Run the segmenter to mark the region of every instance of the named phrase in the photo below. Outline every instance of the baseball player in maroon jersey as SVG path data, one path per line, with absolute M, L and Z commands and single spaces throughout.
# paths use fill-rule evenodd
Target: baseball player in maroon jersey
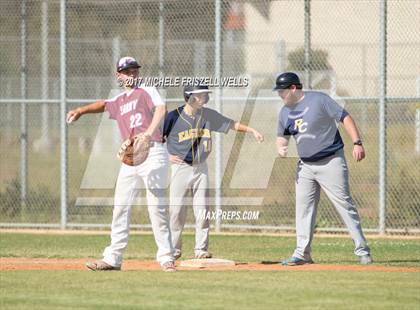
M 128 242 L 131 208 L 135 200 L 139 182 L 144 182 L 146 189 L 149 215 L 156 243 L 158 248 L 157 259 L 164 271 L 176 271 L 175 267 L 169 226 L 168 207 L 165 198 L 165 192 L 167 176 L 168 158 L 166 147 L 162 143 L 162 133 L 160 127 L 166 112 L 166 106 L 155 88 L 138 86 L 134 83 L 126 83 L 130 80 L 135 82 L 138 77 L 140 65 L 133 57 L 122 57 L 117 64 L 117 78 L 124 87 L 124 92 L 111 99 L 104 100 L 80 107 L 67 113 L 67 119 L 69 123 L 74 122 L 84 114 L 93 113 L 101 113 L 107 110 L 111 119 L 117 120 L 122 139 L 126 140 L 140 134 L 149 136 L 152 144 L 146 161 L 137 166 L 130 166 L 122 163 L 116 184 L 111 237 L 111 244 L 105 249 L 102 260 L 86 263 L 87 268 L 95 271 L 114 270 L 121 270 L 123 253 L 127 246 Z

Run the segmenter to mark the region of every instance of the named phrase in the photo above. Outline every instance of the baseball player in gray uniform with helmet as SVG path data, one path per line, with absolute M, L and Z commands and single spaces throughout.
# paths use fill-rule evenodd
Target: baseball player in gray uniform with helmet
M 231 129 L 241 132 L 247 132 L 252 133 L 258 142 L 262 142 L 264 138 L 259 132 L 252 128 L 234 121 L 213 110 L 203 107 L 209 100 L 210 91 L 206 85 L 187 85 L 184 89 L 184 96 L 186 104 L 168 113 L 164 123 L 163 137 L 166 141 L 172 170 L 170 190 L 170 223 L 175 259 L 181 257 L 182 245 L 181 235 L 186 221 L 186 198 L 188 191 L 192 192 L 196 228 L 195 241 L 195 258 L 209 258 L 213 256 L 208 252 L 209 239 L 209 221 L 207 215 L 209 211 L 208 200 L 208 170 L 206 161 L 212 149 L 212 132 L 219 132 L 226 133 Z
M 355 244 L 355 253 L 359 258 L 361 264 L 368 264 L 372 263 L 369 247 L 363 234 L 359 215 L 349 190 L 348 170 L 343 150 L 344 145 L 337 127 L 337 122 L 341 122 L 354 144 L 352 156 L 356 161 L 360 161 L 365 157 L 365 153 L 360 136 L 354 121 L 347 111 L 339 105 L 329 96 L 320 92 L 302 90 L 302 85 L 297 74 L 290 72 L 286 72 L 279 75 L 276 80 L 275 90 L 283 100 L 284 106 L 279 113 L 277 145 L 279 155 L 283 157 L 287 155 L 287 147 L 290 136 L 295 138 L 300 159 L 297 166 L 296 185 L 296 224 L 297 246 L 291 258 L 282 262 L 282 264 L 292 266 L 313 263 L 311 256 L 311 246 L 316 220 L 317 207 L 322 189 L 334 205 L 347 227 Z

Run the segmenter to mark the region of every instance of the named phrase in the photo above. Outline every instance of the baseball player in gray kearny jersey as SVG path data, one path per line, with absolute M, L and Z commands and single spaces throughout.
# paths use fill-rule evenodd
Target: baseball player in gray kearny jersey
M 209 258 L 213 256 L 208 252 L 209 239 L 209 221 L 207 215 L 209 211 L 208 202 L 208 170 L 206 161 L 212 149 L 212 131 L 226 133 L 231 129 L 241 132 L 247 132 L 252 133 L 258 142 L 262 142 L 264 138 L 259 132 L 252 128 L 234 121 L 213 110 L 203 107 L 208 101 L 210 91 L 206 85 L 192 85 L 184 87 L 184 96 L 186 104 L 168 113 L 164 123 L 163 137 L 166 141 L 172 170 L 170 193 L 170 223 L 175 259 L 181 257 L 182 245 L 181 235 L 185 224 L 187 212 L 186 207 L 186 197 L 188 192 L 192 191 L 193 207 L 196 223 L 195 246 L 195 258 Z
M 353 157 L 356 161 L 361 161 L 366 155 L 356 126 L 352 118 L 345 109 L 340 106 L 330 97 L 324 93 L 311 91 L 303 91 L 301 82 L 296 74 L 291 72 L 287 72 L 279 75 L 276 80 L 275 89 L 283 100 L 284 105 L 279 114 L 277 138 L 277 146 L 279 155 L 283 157 L 287 155 L 287 147 L 290 136 L 295 138 L 300 159 L 297 166 L 296 185 L 296 223 L 297 245 L 292 257 L 282 262 L 282 264 L 292 266 L 313 263 L 311 256 L 311 246 L 316 220 L 316 213 L 321 189 L 324 191 L 337 210 L 346 225 L 355 244 L 355 253 L 359 258 L 361 264 L 368 264 L 372 263 L 369 247 L 363 234 L 359 215 L 349 191 L 348 170 L 343 150 L 344 145 L 337 127 L 336 122 L 341 122 L 354 144 Z

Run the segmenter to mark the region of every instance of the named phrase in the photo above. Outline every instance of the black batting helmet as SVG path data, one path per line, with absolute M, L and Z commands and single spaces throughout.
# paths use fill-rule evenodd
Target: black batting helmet
M 185 101 L 188 101 L 190 97 L 192 94 L 205 93 L 211 93 L 207 85 L 201 84 L 194 85 L 192 84 L 190 85 L 186 85 L 183 92 Z
M 276 78 L 276 84 L 273 90 L 287 89 L 288 88 L 292 85 L 297 85 L 299 89 L 303 86 L 302 85 L 298 76 L 298 75 L 292 72 L 285 72 L 281 74 Z

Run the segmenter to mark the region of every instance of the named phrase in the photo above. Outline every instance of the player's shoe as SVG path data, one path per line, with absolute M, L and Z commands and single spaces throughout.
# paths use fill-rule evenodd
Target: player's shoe
M 169 261 L 165 263 L 164 262 L 161 266 L 161 269 L 165 272 L 174 272 L 176 271 L 175 262 L 173 261 Z
M 367 254 L 367 255 L 360 256 L 360 264 L 364 265 L 368 265 L 373 263 L 373 261 L 370 255 L 371 254 Z
M 93 271 L 117 271 L 121 270 L 121 267 L 118 267 L 112 266 L 101 260 L 97 260 L 99 261 L 91 262 L 87 262 L 86 265 L 87 268 Z
M 312 264 L 314 263 L 312 259 L 307 260 L 298 258 L 296 257 L 292 257 L 288 259 L 281 262 L 282 265 L 285 266 L 295 266 L 308 264 Z
M 201 251 L 197 253 L 196 252 L 195 257 L 197 259 L 205 259 L 212 258 L 212 254 L 206 251 Z
M 179 251 L 175 251 L 173 255 L 174 259 L 177 260 L 182 256 L 182 253 Z

